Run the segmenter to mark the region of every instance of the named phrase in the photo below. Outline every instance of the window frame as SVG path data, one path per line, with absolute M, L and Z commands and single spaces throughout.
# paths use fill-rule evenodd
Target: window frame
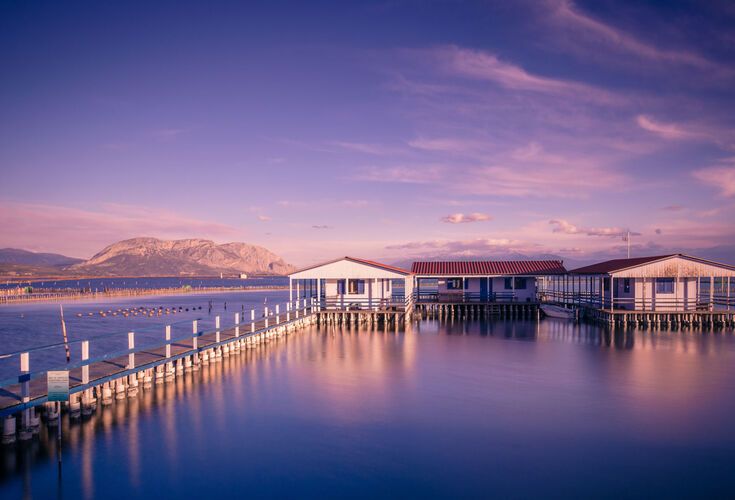
M 675 294 L 675 278 L 662 277 L 655 279 L 655 292 L 658 296 L 658 294 Z

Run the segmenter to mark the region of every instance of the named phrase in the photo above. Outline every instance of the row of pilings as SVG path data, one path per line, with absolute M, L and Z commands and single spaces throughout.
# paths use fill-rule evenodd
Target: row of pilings
M 688 328 L 694 328 L 710 330 L 725 329 L 735 329 L 735 311 L 724 311 L 720 312 L 704 311 L 665 312 L 659 311 L 612 311 L 594 308 L 585 308 L 581 317 L 586 319 L 620 328 L 657 328 L 661 327 L 677 329 Z
M 112 404 L 114 400 L 122 400 L 136 397 L 140 390 L 150 390 L 154 385 L 170 383 L 187 373 L 199 371 L 201 367 L 220 362 L 225 358 L 238 355 L 250 349 L 256 349 L 279 338 L 293 333 L 317 322 L 317 315 L 311 314 L 295 320 L 266 328 L 261 331 L 209 345 L 178 356 L 177 359 L 152 366 L 141 366 L 133 373 L 116 377 L 106 377 L 107 381 L 97 384 L 93 381 L 86 388 L 70 394 L 68 403 L 47 402 L 22 410 L 3 419 L 2 444 L 10 444 L 17 440 L 28 441 L 38 434 L 43 420 L 50 428 L 58 425 L 60 412 L 65 411 L 72 420 L 90 416 L 96 411 L 98 404 L 105 406 Z
M 444 319 L 442 318 L 472 319 L 489 318 L 494 317 L 508 319 L 539 319 L 540 310 L 537 303 L 527 303 L 520 302 L 516 303 L 480 303 L 476 304 L 466 303 L 428 303 L 416 305 L 416 310 L 422 317 Z
M 318 325 L 366 326 L 395 325 L 410 322 L 413 314 L 409 311 L 346 311 L 336 310 L 334 311 L 326 310 L 317 313 L 318 321 Z

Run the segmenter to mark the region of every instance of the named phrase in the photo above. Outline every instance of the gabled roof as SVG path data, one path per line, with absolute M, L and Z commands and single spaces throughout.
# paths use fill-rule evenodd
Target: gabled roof
M 735 269 L 735 267 L 725 264 L 715 262 L 683 254 L 669 254 L 664 255 L 623 259 L 615 259 L 571 270 L 569 274 L 609 274 L 668 259 L 678 257 L 702 263 L 730 269 Z
M 568 271 L 564 267 L 562 261 L 552 260 L 534 260 L 522 261 L 454 261 L 434 262 L 424 261 L 414 262 L 412 266 L 412 272 L 417 275 L 434 276 L 461 276 L 476 275 L 480 276 L 501 275 L 545 275 L 564 274 Z
M 291 275 L 299 273 L 320 267 L 345 260 L 389 271 L 407 275 L 411 274 L 411 272 L 407 270 L 369 260 L 346 256 L 324 262 L 297 270 L 289 274 Z

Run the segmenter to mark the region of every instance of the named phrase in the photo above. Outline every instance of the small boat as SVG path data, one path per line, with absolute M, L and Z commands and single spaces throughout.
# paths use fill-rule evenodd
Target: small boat
M 546 316 L 554 318 L 569 319 L 574 319 L 576 316 L 576 309 L 568 309 L 563 307 L 546 304 L 540 306 L 542 310 Z

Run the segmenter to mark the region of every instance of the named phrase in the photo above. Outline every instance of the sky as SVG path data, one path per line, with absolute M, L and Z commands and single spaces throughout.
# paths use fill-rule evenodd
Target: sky
M 88 258 L 110 243 L 130 237 L 205 238 L 219 242 L 242 241 L 266 247 L 298 266 L 347 255 L 395 262 L 420 258 L 491 258 L 556 255 L 578 263 L 626 256 L 628 231 L 632 256 L 683 252 L 735 263 L 735 4 L 727 1 L 643 2 L 580 1 L 186 2 L 1 2 L 0 16 L 0 245 Z

